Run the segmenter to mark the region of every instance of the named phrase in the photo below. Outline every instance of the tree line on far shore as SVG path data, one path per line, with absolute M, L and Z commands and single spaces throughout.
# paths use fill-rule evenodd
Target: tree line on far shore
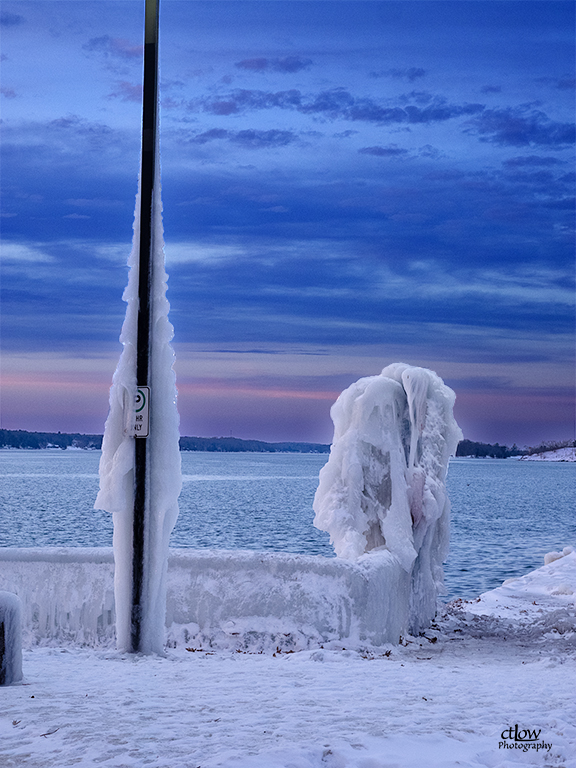
M 285 442 L 273 443 L 255 440 L 247 440 L 231 437 L 184 437 L 180 437 L 180 449 L 183 451 L 293 453 L 328 453 L 331 446 L 324 444 L 297 442 Z M 10 430 L 0 429 L 0 448 L 25 449 L 66 448 L 92 450 L 100 449 L 102 445 L 102 435 L 67 433 L 30 432 L 22 430 Z M 520 449 L 514 444 L 511 448 L 505 445 L 476 442 L 465 439 L 458 444 L 456 457 L 481 457 L 504 458 L 529 454 L 535 454 L 567 447 L 576 447 L 576 441 L 572 440 L 550 442 L 544 442 L 537 446 Z
M 264 452 L 268 453 L 279 452 L 302 453 L 329 453 L 330 445 L 299 442 L 286 442 L 272 443 L 254 440 L 244 440 L 232 437 L 213 437 L 209 438 L 181 436 L 180 441 L 180 449 L 184 451 L 235 452 Z M 66 433 L 29 432 L 22 430 L 2 430 L 0 432 L 0 448 L 29 449 L 66 448 L 91 450 L 101 449 L 103 436 L 90 434 Z

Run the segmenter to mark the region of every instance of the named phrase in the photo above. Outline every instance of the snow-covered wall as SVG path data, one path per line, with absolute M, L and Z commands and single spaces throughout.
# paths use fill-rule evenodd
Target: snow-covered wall
M 433 371 L 397 362 L 385 368 L 380 375 L 360 379 L 341 394 L 331 410 L 334 427 L 334 438 L 328 463 L 322 469 L 314 503 L 315 517 L 314 526 L 329 533 L 338 557 L 354 560 L 368 553 L 387 551 L 395 555 L 401 567 L 411 577 L 410 606 L 410 630 L 416 633 L 429 624 L 435 615 L 437 597 L 443 585 L 443 563 L 448 553 L 450 508 L 445 483 L 450 455 L 454 454 L 462 434 L 453 416 L 454 394 Z
M 407 632 L 410 577 L 392 553 L 385 551 L 364 556 L 354 561 L 281 553 L 176 549 L 170 551 L 167 582 L 167 641 L 169 646 L 242 648 L 247 650 L 302 649 L 335 641 L 348 647 L 394 643 Z M 55 642 L 112 646 L 115 638 L 114 565 L 112 548 L 0 549 L 0 589 L 16 593 L 23 603 L 23 637 L 25 646 Z

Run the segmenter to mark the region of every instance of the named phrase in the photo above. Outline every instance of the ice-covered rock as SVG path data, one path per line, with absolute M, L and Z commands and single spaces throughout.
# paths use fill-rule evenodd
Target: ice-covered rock
M 411 575 L 409 622 L 411 631 L 418 632 L 431 621 L 436 611 L 436 599 L 443 586 L 443 563 L 448 552 L 449 532 L 449 504 L 445 483 L 449 459 L 462 436 L 453 416 L 454 394 L 433 371 L 397 362 L 385 368 L 380 375 L 361 379 L 342 393 L 332 408 L 331 415 L 334 422 L 334 437 L 329 460 L 320 473 L 320 483 L 314 500 L 315 526 L 328 532 L 338 557 L 354 560 L 367 553 L 386 550 L 395 555 L 401 568 Z

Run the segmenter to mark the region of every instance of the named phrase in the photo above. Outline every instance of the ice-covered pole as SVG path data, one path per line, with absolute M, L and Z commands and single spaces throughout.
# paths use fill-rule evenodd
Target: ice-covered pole
M 137 337 L 137 367 L 136 376 L 138 388 L 143 394 L 148 392 L 151 346 L 151 320 L 152 252 L 157 139 L 158 109 L 158 52 L 159 0 L 145 0 L 145 37 L 144 52 L 142 134 L 141 151 L 141 177 L 138 306 Z M 134 497 L 132 576 L 131 637 L 131 651 L 141 651 L 142 623 L 142 598 L 144 575 L 144 553 L 146 508 L 149 504 L 148 461 L 148 441 L 146 436 L 136 436 L 135 446 Z
M 115 604 L 117 645 L 122 651 L 163 653 L 165 626 L 166 578 L 169 539 L 178 515 L 178 497 L 182 486 L 173 351 L 170 343 L 174 331 L 168 319 L 169 304 L 166 298 L 167 282 L 164 253 L 159 151 L 158 74 L 158 0 L 146 0 L 141 168 L 135 215 L 133 247 L 128 262 L 130 269 L 124 298 L 128 306 L 120 338 L 123 348 L 110 391 L 110 410 L 105 428 L 100 465 L 100 489 L 94 507 L 112 512 L 114 519 Z

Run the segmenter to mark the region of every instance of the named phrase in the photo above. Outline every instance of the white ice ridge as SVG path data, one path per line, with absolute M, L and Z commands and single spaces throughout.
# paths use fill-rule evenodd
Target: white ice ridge
M 397 362 L 385 368 L 380 375 L 360 379 L 341 394 L 331 410 L 334 427 L 334 436 L 329 461 L 321 471 L 319 486 L 314 500 L 315 526 L 329 533 L 337 556 L 353 561 L 367 553 L 386 550 L 395 556 L 399 567 L 411 575 L 409 622 L 411 632 L 418 632 L 431 621 L 436 611 L 436 599 L 443 586 L 443 563 L 447 555 L 449 540 L 449 504 L 445 482 L 450 454 L 454 454 L 462 434 L 453 416 L 454 394 L 433 371 Z
M 169 538 L 178 516 L 178 498 L 181 488 L 181 462 L 179 450 L 179 418 L 176 405 L 177 394 L 173 369 L 174 355 L 170 342 L 173 337 L 173 328 L 168 319 L 169 304 L 166 298 L 167 280 L 165 265 L 160 184 L 154 189 L 152 246 L 151 333 L 150 371 L 148 385 L 150 389 L 150 435 L 147 439 L 149 471 L 149 504 L 145 520 L 145 579 L 143 590 L 142 651 L 162 653 L 164 645 L 164 623 L 166 596 L 166 574 Z M 117 643 L 120 650 L 130 647 L 130 620 L 132 577 L 132 545 L 134 462 L 134 439 L 132 432 L 136 386 L 147 384 L 136 380 L 136 356 L 138 301 L 140 193 L 137 195 L 133 244 L 128 263 L 130 269 L 127 287 L 123 297 L 128 304 L 120 338 L 123 348 L 110 391 L 110 409 L 105 428 L 100 465 L 100 489 L 94 507 L 112 512 L 114 521 L 115 596 L 117 620 Z M 156 177 L 161 178 L 158 167 Z

